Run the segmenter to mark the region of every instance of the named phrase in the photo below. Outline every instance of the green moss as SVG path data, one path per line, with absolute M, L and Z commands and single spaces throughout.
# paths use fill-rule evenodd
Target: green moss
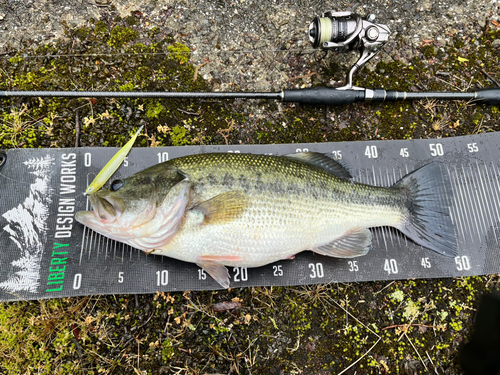
M 432 45 L 425 45 L 421 47 L 421 52 L 427 59 L 432 58 L 434 58 L 436 55 L 436 51 L 434 46 Z
M 178 146 L 190 144 L 189 135 L 188 137 L 188 132 L 185 127 L 178 126 L 174 126 L 170 135 L 171 137 L 172 143 L 174 146 Z
M 186 46 L 179 43 L 176 43 L 168 47 L 168 50 L 172 59 L 182 64 L 188 63 L 190 56 L 190 49 Z
M 76 39 L 82 40 L 86 39 L 93 31 L 91 28 L 83 27 L 76 30 L 75 31 L 74 35 Z
M 111 31 L 109 39 L 107 43 L 110 47 L 116 48 L 120 48 L 136 39 L 138 36 L 138 32 L 127 27 L 115 26 Z
M 44 127 L 39 125 L 44 123 L 42 122 L 35 124 L 31 119 L 29 108 L 25 105 L 18 110 L 13 108 L 10 113 L 4 112 L 0 135 L 0 144 L 3 144 L 6 148 L 15 147 L 32 147 L 36 144 L 37 138 L 37 133 L 40 131 L 45 131 Z
M 118 89 L 121 91 L 133 91 L 135 87 L 133 83 L 131 82 L 124 84 L 119 86 Z
M 129 16 L 125 18 L 127 25 L 132 26 L 137 24 L 137 21 L 135 17 L 133 16 Z
M 154 38 L 161 33 L 161 29 L 158 27 L 156 26 L 152 28 L 149 32 L 150 33 L 148 33 L 151 38 Z
M 6 374 L 69 374 L 80 369 L 78 361 L 68 360 L 74 354 L 76 349 L 72 342 L 74 335 L 68 328 L 72 317 L 68 314 L 60 314 L 67 307 L 72 311 L 71 306 L 58 300 L 42 302 L 42 307 L 47 315 L 41 315 L 36 303 L 20 302 L 8 304 L 0 304 L 0 370 L 4 368 Z M 86 333 L 81 330 L 83 338 Z
M 100 21 L 96 23 L 95 22 L 94 31 L 97 36 L 101 36 L 105 35 L 109 33 L 109 29 L 105 22 L 101 21 Z M 78 32 L 79 28 L 76 32 Z
M 175 356 L 176 352 L 175 348 L 170 340 L 164 340 L 162 344 L 162 351 L 161 351 L 163 362 L 168 362 Z
M 149 102 L 147 106 L 146 116 L 151 119 L 152 118 L 156 118 L 157 120 L 160 114 L 164 109 L 164 108 L 161 103 L 157 102 Z
M 24 60 L 19 56 L 17 55 L 9 59 L 9 63 L 14 64 L 19 64 L 23 62 Z

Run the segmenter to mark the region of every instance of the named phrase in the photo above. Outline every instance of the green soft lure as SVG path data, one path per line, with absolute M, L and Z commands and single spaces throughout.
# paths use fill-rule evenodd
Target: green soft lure
M 99 190 L 108 180 L 115 172 L 122 163 L 125 158 L 131 149 L 137 137 L 143 128 L 143 126 L 141 126 L 134 136 L 116 153 L 98 174 L 87 188 L 84 194 L 87 195 L 93 194 Z

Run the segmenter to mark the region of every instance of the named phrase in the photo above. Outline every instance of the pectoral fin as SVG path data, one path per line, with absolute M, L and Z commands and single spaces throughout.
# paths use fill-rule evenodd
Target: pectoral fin
M 347 232 L 342 236 L 327 244 L 311 250 L 319 254 L 332 257 L 345 258 L 351 258 L 366 255 L 368 252 L 371 245 L 372 235 L 369 229 L 363 228 L 357 228 Z
M 220 284 L 223 288 L 228 289 L 230 284 L 229 277 L 229 273 L 226 267 L 220 264 L 216 263 L 212 261 L 200 261 L 195 264 L 204 269 L 208 274 Z
M 225 193 L 220 194 L 193 207 L 193 210 L 197 210 L 203 213 L 204 217 L 202 224 L 209 224 L 227 222 L 238 218 L 244 211 L 247 208 L 248 204 L 246 197 L 243 193 L 230 191 Z

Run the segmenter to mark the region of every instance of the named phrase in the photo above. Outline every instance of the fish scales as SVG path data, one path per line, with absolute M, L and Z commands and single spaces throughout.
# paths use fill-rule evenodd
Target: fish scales
M 192 232 L 199 224 L 196 218 L 188 219 L 176 237 L 162 249 L 166 255 L 171 254 L 184 260 L 193 262 L 200 254 L 222 256 L 226 254 L 242 258 L 225 263 L 230 266 L 258 266 L 291 256 L 303 250 L 327 243 L 354 227 L 368 227 L 397 224 L 401 219 L 401 209 L 397 207 L 398 195 L 390 190 L 346 181 L 324 171 L 297 161 L 263 155 L 227 154 L 202 154 L 171 160 L 175 165 L 190 177 L 193 191 L 204 201 L 230 190 L 242 190 L 247 196 L 248 206 L 244 214 L 236 220 L 219 226 L 201 227 L 193 237 Z M 226 184 L 228 175 L 233 176 L 231 184 Z
M 409 174 L 391 188 L 379 187 L 353 182 L 342 166 L 326 156 L 315 153 L 294 154 L 282 157 L 250 154 L 217 153 L 192 155 L 171 160 L 151 167 L 90 196 L 94 212 L 78 212 L 76 219 L 102 234 L 145 251 L 197 264 L 208 272 L 222 287 L 230 287 L 226 266 L 258 267 L 282 259 L 287 259 L 304 250 L 311 250 L 323 255 L 346 258 L 364 255 L 370 248 L 372 236 L 368 228 L 383 226 L 394 226 L 419 244 L 447 256 L 454 256 L 457 251 L 454 229 L 449 213 L 452 195 L 449 179 L 445 168 L 439 163 L 432 163 Z

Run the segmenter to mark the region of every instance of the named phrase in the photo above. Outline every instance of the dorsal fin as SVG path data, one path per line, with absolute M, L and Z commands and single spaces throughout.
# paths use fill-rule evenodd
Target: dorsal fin
M 302 163 L 314 166 L 343 179 L 351 179 L 352 177 L 350 173 L 338 162 L 321 153 L 313 152 L 304 152 L 302 153 L 298 153 L 285 155 L 282 157 L 286 158 L 302 162 Z

